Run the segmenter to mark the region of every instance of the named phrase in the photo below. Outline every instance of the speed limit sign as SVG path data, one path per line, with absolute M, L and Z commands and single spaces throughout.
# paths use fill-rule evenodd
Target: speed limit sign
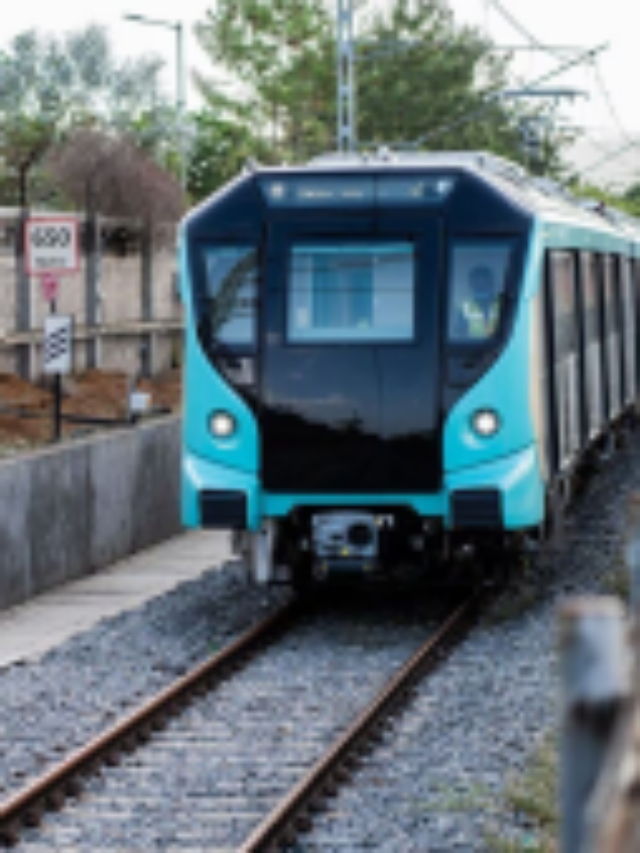
M 77 271 L 79 264 L 78 239 L 78 223 L 74 217 L 38 217 L 28 219 L 25 226 L 26 267 L 29 275 L 41 276 L 45 274 L 69 274 Z

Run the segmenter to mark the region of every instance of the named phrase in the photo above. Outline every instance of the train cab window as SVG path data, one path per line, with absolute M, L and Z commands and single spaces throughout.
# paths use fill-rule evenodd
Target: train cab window
M 250 347 L 255 344 L 256 330 L 255 318 L 257 291 L 257 254 L 254 246 L 216 246 L 205 248 L 204 255 L 206 272 L 205 287 L 201 302 L 203 325 L 207 328 L 208 343 Z
M 507 241 L 476 240 L 472 241 L 455 241 L 453 248 L 449 290 L 448 333 L 449 342 L 456 344 L 483 344 L 494 338 L 499 330 L 504 309 L 507 273 L 512 251 L 512 243 Z
M 316 342 L 331 342 L 406 341 L 414 338 L 415 250 L 410 242 L 381 242 L 300 244 L 292 247 L 289 269 L 287 303 L 287 339 L 293 343 Z

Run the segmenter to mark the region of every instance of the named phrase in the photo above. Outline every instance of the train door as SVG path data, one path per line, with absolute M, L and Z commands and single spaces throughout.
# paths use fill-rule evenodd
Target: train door
M 619 285 L 617 273 L 617 263 L 612 255 L 606 255 L 603 259 L 604 331 L 604 349 L 607 383 L 607 416 L 609 420 L 613 420 L 621 413 L 622 405 L 620 312 Z
M 372 211 L 362 210 L 350 217 L 319 210 L 304 215 L 284 214 L 270 226 L 267 241 L 267 274 L 262 336 L 261 414 L 264 488 L 273 492 L 322 493 L 414 492 L 436 490 L 442 481 L 440 402 L 440 335 L 438 319 L 441 278 L 440 218 L 401 211 L 397 217 L 375 217 Z
M 640 258 L 634 258 L 632 264 L 632 283 L 634 298 L 633 302 L 635 309 L 635 328 L 640 331 Z M 634 360 L 636 381 L 636 386 L 634 390 L 634 399 L 637 401 L 640 394 L 640 334 L 636 334 L 635 341 L 635 356 Z
M 624 357 L 623 366 L 624 386 L 623 403 L 625 407 L 633 404 L 636 394 L 636 385 L 637 381 L 635 352 L 636 344 L 636 329 L 635 296 L 633 282 L 633 271 L 631 258 L 622 258 L 621 263 L 621 284 L 622 330 Z
M 589 441 L 593 441 L 602 431 L 605 419 L 604 379 L 602 351 L 600 282 L 597 257 L 589 252 L 582 252 L 580 256 L 580 280 L 584 350 L 584 366 L 586 407 L 587 413 L 587 435 Z
M 553 343 L 553 387 L 557 457 L 557 466 L 561 470 L 567 467 L 580 447 L 581 435 L 580 365 L 579 360 L 576 288 L 576 255 L 567 251 L 552 251 L 548 259 L 548 293 L 551 311 Z

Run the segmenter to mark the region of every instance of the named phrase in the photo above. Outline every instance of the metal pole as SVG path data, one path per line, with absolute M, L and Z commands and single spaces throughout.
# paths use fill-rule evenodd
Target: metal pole
M 149 323 L 153 318 L 153 242 L 150 222 L 142 223 L 141 245 L 141 311 L 143 323 Z M 148 377 L 153 375 L 155 366 L 154 339 L 153 333 L 151 330 L 141 336 L 140 355 L 140 375 Z
M 185 58 L 184 33 L 182 22 L 177 22 L 175 26 L 176 32 L 176 85 L 177 107 L 177 115 L 179 123 L 178 140 L 180 163 L 180 175 L 182 187 L 186 190 L 187 177 L 186 172 L 185 118 L 186 104 L 186 93 L 185 70 L 184 62 Z
M 85 248 L 86 252 L 85 275 L 85 308 L 87 332 L 86 351 L 86 367 L 91 368 L 99 368 L 99 347 L 98 332 L 100 311 L 98 298 L 100 263 L 100 229 L 98 216 L 96 212 L 96 203 L 94 189 L 94 180 L 96 176 L 95 170 L 87 180 L 85 191 Z
M 640 787 L 640 766 L 638 762 L 638 746 L 640 742 L 640 721 L 637 692 L 637 688 L 630 702 L 619 708 L 615 737 L 610 745 L 604 766 L 600 773 L 598 783 L 588 805 L 584 819 L 584 845 L 580 853 L 635 853 L 638 849 L 638 791 Z M 638 657 L 640 626 L 638 622 L 638 608 L 640 604 L 640 495 L 636 493 L 630 496 L 627 509 L 624 556 L 631 584 L 631 625 L 625 626 L 628 637 L 630 680 L 633 686 L 638 684 L 639 662 Z
M 15 319 L 16 331 L 30 333 L 32 317 L 31 280 L 26 267 L 26 226 L 31 213 L 23 200 L 17 226 L 16 240 Z M 16 372 L 24 379 L 28 380 L 32 378 L 31 346 L 27 334 L 25 343 L 16 345 Z
M 185 54 L 183 22 L 152 18 L 141 15 L 133 14 L 125 14 L 124 19 L 153 26 L 158 26 L 174 30 L 176 34 L 176 103 L 177 121 L 179 125 L 176 142 L 178 150 L 181 185 L 186 189 L 186 139 L 184 130 L 186 101 L 186 78 L 184 66 Z
M 339 151 L 346 152 L 354 151 L 356 146 L 355 113 L 354 60 L 354 39 L 353 0 L 338 0 L 337 7 L 337 100 L 338 104 L 337 117 L 337 146 Z
M 577 599 L 564 605 L 560 613 L 560 632 L 562 691 L 561 771 L 560 800 L 562 817 L 561 838 L 561 853 L 581 853 L 587 841 L 586 809 L 605 762 L 618 721 L 630 694 L 630 677 L 629 654 L 625 638 L 624 612 L 620 600 L 602 597 Z

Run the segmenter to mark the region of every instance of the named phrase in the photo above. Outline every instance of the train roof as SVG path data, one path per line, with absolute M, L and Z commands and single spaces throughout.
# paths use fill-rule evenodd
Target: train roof
M 502 225 L 513 215 L 512 223 L 536 222 L 545 228 L 545 239 L 565 240 L 571 232 L 573 240 L 584 241 L 589 245 L 606 245 L 608 241 L 634 243 L 640 254 L 640 221 L 593 200 L 577 198 L 559 183 L 531 175 L 518 164 L 485 152 L 397 152 L 381 148 L 376 154 L 329 153 L 316 158 L 305 164 L 266 166 L 249 161 L 241 174 L 191 211 L 183 223 L 192 236 L 204 237 L 216 230 L 239 233 L 260 230 L 259 218 L 264 214 L 264 202 L 274 209 L 295 207 L 296 203 L 285 188 L 291 180 L 291 186 L 305 187 L 306 198 L 299 210 L 306 212 L 314 199 L 324 198 L 324 207 L 341 208 L 344 200 L 350 212 L 357 204 L 349 194 L 342 197 L 337 189 L 315 188 L 305 180 L 317 176 L 323 181 L 328 178 L 363 176 L 432 175 L 430 186 L 421 188 L 426 204 L 442 204 L 462 222 L 483 226 L 490 209 L 494 227 Z M 384 196 L 388 205 L 404 205 L 411 189 L 390 181 Z M 485 205 L 480 194 L 470 190 L 474 184 L 479 190 L 484 186 L 488 192 Z M 357 199 L 366 200 L 368 190 L 364 189 Z
M 378 171 L 382 168 L 392 170 L 453 170 L 473 173 L 483 181 L 490 184 L 527 211 L 551 220 L 558 219 L 565 223 L 569 220 L 574 223 L 623 234 L 631 239 L 640 240 L 640 220 L 616 209 L 608 207 L 597 200 L 576 196 L 558 181 L 531 175 L 520 164 L 484 151 L 397 152 L 385 147 L 374 153 L 352 153 L 330 152 L 312 159 L 303 169 L 323 173 L 339 171 Z M 274 169 L 288 171 L 298 167 L 283 166 Z

